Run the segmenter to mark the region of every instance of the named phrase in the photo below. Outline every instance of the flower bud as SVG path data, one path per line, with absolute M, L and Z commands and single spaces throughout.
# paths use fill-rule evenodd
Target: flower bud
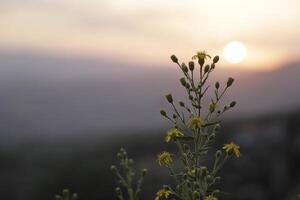
M 185 78 L 183 76 L 180 80 L 180 81 L 182 85 L 182 86 L 186 86 L 187 83 Z
M 200 197 L 200 195 L 198 191 L 194 191 L 193 193 L 194 199 L 199 199 Z
M 227 87 L 229 87 L 233 84 L 234 80 L 232 77 L 229 77 L 227 83 Z
M 190 84 L 188 83 L 186 83 L 185 87 L 188 89 L 190 89 Z
M 162 116 L 166 116 L 167 115 L 165 111 L 165 110 L 162 109 L 161 108 L 160 113 Z
M 218 159 L 222 156 L 222 151 L 218 150 L 218 152 L 217 150 L 215 156 L 217 160 Z
M 179 100 L 179 104 L 182 108 L 183 107 L 185 106 L 184 102 L 180 101 Z
M 177 118 L 176 114 L 173 114 L 173 119 L 176 119 Z
M 165 96 L 167 100 L 169 103 L 173 103 L 173 101 L 172 94 L 168 94 Z
M 211 175 L 207 175 L 206 179 L 207 177 L 207 182 L 209 183 L 213 182 L 213 177 Z
M 193 96 L 191 95 L 189 95 L 189 99 L 192 100 L 193 100 Z
M 110 167 L 111 171 L 116 172 L 117 170 L 116 166 L 113 165 Z
M 202 176 L 206 176 L 208 172 L 207 167 L 201 167 L 200 170 L 200 172 Z
M 182 63 L 181 67 L 182 67 L 183 72 L 188 73 L 188 68 L 185 63 Z
M 210 104 L 209 102 L 208 109 L 210 113 L 213 113 L 214 112 L 216 107 L 216 103 L 212 102 Z
M 204 62 L 205 64 L 205 59 L 203 58 L 199 58 L 198 56 L 198 62 L 200 66 L 203 66 Z
M 211 134 L 208 139 L 210 143 L 211 142 L 215 139 L 215 134 Z
M 174 55 L 173 55 L 170 57 L 171 59 L 174 63 L 178 63 L 178 60 L 176 56 Z
M 70 193 L 68 189 L 64 189 L 62 192 L 63 199 L 69 199 L 69 195 Z
M 215 83 L 215 88 L 218 89 L 219 89 L 220 85 L 220 83 L 218 82 Z
M 190 71 L 193 71 L 194 69 L 194 63 L 195 62 L 191 61 L 188 63 Z
M 214 180 L 215 183 L 219 183 L 221 179 L 221 177 L 217 176 L 219 177 L 215 177 Z
M 145 176 L 148 170 L 147 169 L 143 169 L 142 172 L 142 177 L 146 177 Z
M 214 130 L 212 131 L 217 132 L 220 130 L 220 124 L 216 124 L 214 127 Z
M 133 165 L 134 164 L 134 160 L 133 159 L 129 159 L 129 161 L 128 159 L 129 165 Z
M 76 193 L 75 192 L 72 196 L 71 200 L 77 200 L 78 198 L 78 194 Z
M 213 64 L 215 63 L 211 64 L 211 68 L 212 70 L 215 69 L 215 64 Z
M 219 60 L 219 56 L 215 56 L 213 59 L 213 63 L 217 63 Z
M 115 189 L 115 193 L 116 192 L 118 196 L 121 195 L 122 195 L 122 191 L 121 191 L 120 187 L 116 187 Z
M 62 200 L 62 197 L 59 195 L 55 195 L 55 199 L 58 200 Z
M 229 109 L 227 108 L 229 107 L 225 106 L 224 105 L 223 112 L 227 110 Z
M 120 161 L 123 157 L 121 153 L 117 153 L 117 157 Z
M 206 65 L 204 69 L 204 73 L 207 73 L 209 71 L 210 67 L 209 65 Z
M 230 103 L 230 106 L 231 108 L 235 106 L 236 104 L 236 102 L 234 101 Z

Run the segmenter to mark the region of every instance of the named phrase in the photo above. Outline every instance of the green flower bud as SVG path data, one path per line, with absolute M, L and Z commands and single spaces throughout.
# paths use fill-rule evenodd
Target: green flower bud
M 188 89 L 190 89 L 190 84 L 188 83 L 186 83 L 185 87 Z
M 75 193 L 73 194 L 71 199 L 73 200 L 77 200 L 78 199 L 78 195 L 79 194 Z
M 62 200 L 62 197 L 59 195 L 55 195 L 55 199 L 58 200 Z
M 121 153 L 117 153 L 117 157 L 120 161 L 123 157 Z
M 180 101 L 179 100 L 179 104 L 182 108 L 183 107 L 185 106 L 184 102 Z
M 207 167 L 200 167 L 200 173 L 202 176 L 206 176 L 208 173 Z
M 130 166 L 131 164 L 131 167 L 134 163 L 134 160 L 132 159 L 129 159 L 128 161 Z
M 214 130 L 212 131 L 217 132 L 219 131 L 221 126 L 219 125 L 221 124 L 217 124 L 214 126 Z
M 211 134 L 208 139 L 210 143 L 211 142 L 215 139 L 215 134 Z
M 110 167 L 111 171 L 116 172 L 117 170 L 116 166 L 113 165 Z
M 236 104 L 236 102 L 234 101 L 230 103 L 230 107 L 233 108 Z
M 188 63 L 190 71 L 193 71 L 195 67 L 194 68 L 194 63 L 195 62 L 191 61 Z
M 214 112 L 216 107 L 216 103 L 211 102 L 210 104 L 209 102 L 208 109 L 211 114 L 212 113 Z
M 215 63 L 211 64 L 211 68 L 212 70 L 215 69 L 215 64 L 213 64 Z
M 206 178 L 208 183 L 209 183 L 213 182 L 213 177 L 211 175 L 207 175 L 207 177 Z
M 173 118 L 176 119 L 177 117 L 177 115 L 175 114 L 173 114 Z
M 182 86 L 186 86 L 187 83 L 185 78 L 183 76 L 180 80 L 180 81 L 182 85 Z
M 200 197 L 200 195 L 198 191 L 194 191 L 193 193 L 194 199 L 199 199 Z
M 121 191 L 120 187 L 116 187 L 115 189 L 115 193 L 116 192 L 118 196 L 122 195 L 122 191 Z
M 142 172 L 142 177 L 146 177 L 145 176 L 148 170 L 147 169 L 143 169 Z
M 204 73 L 207 73 L 209 71 L 210 67 L 209 65 L 206 65 L 204 69 Z
M 218 159 L 222 156 L 222 151 L 218 150 L 218 152 L 217 150 L 215 156 L 217 160 Z
M 63 198 L 65 199 L 69 199 L 69 193 L 70 193 L 68 189 L 64 189 L 62 193 Z
M 219 56 L 215 56 L 213 59 L 213 63 L 217 63 L 219 60 Z
M 181 67 L 182 67 L 183 72 L 188 73 L 188 68 L 185 63 L 182 63 Z
M 221 179 L 221 177 L 217 176 L 219 177 L 215 177 L 214 180 L 215 183 L 219 183 Z
M 198 56 L 198 62 L 200 66 L 203 66 L 204 62 L 205 64 L 205 59 L 203 58 L 199 58 Z
M 224 105 L 223 112 L 227 110 L 229 109 L 227 108 L 229 107 L 225 106 Z
M 229 77 L 227 83 L 227 87 L 229 87 L 233 84 L 234 80 L 232 77 Z
M 162 109 L 161 108 L 160 113 L 162 116 L 167 116 L 166 112 L 164 112 L 166 111 Z
M 169 103 L 173 103 L 173 101 L 172 94 L 168 94 L 165 96 L 167 100 Z
M 174 63 L 178 63 L 178 60 L 176 56 L 174 55 L 173 55 L 170 57 L 171 59 Z
M 215 88 L 218 89 L 219 89 L 220 85 L 220 83 L 218 82 L 215 83 Z

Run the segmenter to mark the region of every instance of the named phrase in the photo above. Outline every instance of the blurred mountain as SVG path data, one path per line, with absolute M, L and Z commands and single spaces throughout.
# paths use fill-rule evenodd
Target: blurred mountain
M 59 56 L 27 51 L 8 51 L 0 50 L 0 57 L 0 128 L 2 136 L 10 134 L 16 137 L 16 133 L 21 134 L 29 133 L 37 135 L 51 133 L 70 133 L 97 130 L 102 130 L 102 135 L 111 130 L 145 130 L 149 127 L 158 127 L 165 123 L 161 119 L 158 112 L 160 107 L 169 107 L 165 103 L 163 95 L 171 91 L 177 99 L 184 100 L 184 92 L 179 86 L 178 80 L 181 76 L 179 70 L 174 70 L 175 66 L 171 62 L 169 66 L 160 67 L 147 64 L 140 66 L 136 64 L 124 63 L 118 60 L 106 58 L 79 57 L 68 55 Z M 300 94 L 298 88 L 300 84 L 300 63 L 294 62 L 273 71 L 261 72 L 217 68 L 212 80 L 221 80 L 223 84 L 229 76 L 235 77 L 236 83 L 230 92 L 230 99 L 224 99 L 226 103 L 233 99 L 238 101 L 238 107 L 228 117 L 251 117 L 265 113 L 282 112 L 288 112 L 294 108 L 300 108 Z

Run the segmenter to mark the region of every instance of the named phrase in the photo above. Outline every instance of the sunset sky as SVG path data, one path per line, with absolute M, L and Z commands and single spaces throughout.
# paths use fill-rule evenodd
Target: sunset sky
M 284 63 L 296 60 L 300 53 L 300 0 L 251 0 L 209 0 L 205 1 L 197 0 L 166 0 L 160 1 L 144 0 L 23 0 L 0 0 L 0 49 L 19 49 L 76 55 L 79 54 L 100 57 L 108 57 L 138 63 L 151 63 L 156 66 L 169 62 L 168 58 L 170 54 L 175 53 L 183 59 L 189 59 L 195 51 L 205 49 L 213 54 L 222 54 L 223 47 L 230 41 L 241 41 L 247 47 L 247 56 L 240 64 L 231 64 L 223 60 L 223 66 L 235 66 L 253 69 L 269 69 L 279 66 Z

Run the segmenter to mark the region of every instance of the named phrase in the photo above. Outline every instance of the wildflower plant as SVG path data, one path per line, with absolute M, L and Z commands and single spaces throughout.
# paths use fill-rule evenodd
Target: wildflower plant
M 226 112 L 230 110 L 236 105 L 235 100 L 222 106 L 221 101 L 227 91 L 234 83 L 234 79 L 230 77 L 224 85 L 219 82 L 215 83 L 212 90 L 213 94 L 209 99 L 209 103 L 205 105 L 204 97 L 206 97 L 211 86 L 207 83 L 211 74 L 215 69 L 216 65 L 220 58 L 216 56 L 212 59 L 205 51 L 197 53 L 187 65 L 184 63 L 180 64 L 176 56 L 172 54 L 171 59 L 179 68 L 183 73 L 183 77 L 179 79 L 181 84 L 185 90 L 188 98 L 188 102 L 179 101 L 177 105 L 174 100 L 172 94 L 167 94 L 165 97 L 173 110 L 172 113 L 168 113 L 164 110 L 159 110 L 162 116 L 171 122 L 172 128 L 166 132 L 165 138 L 165 142 L 169 143 L 173 143 L 177 146 L 178 154 L 174 154 L 169 152 L 164 151 L 158 154 L 157 159 L 158 164 L 167 168 L 174 179 L 176 185 L 164 185 L 156 194 L 155 200 L 167 199 L 171 197 L 184 200 L 216 200 L 221 191 L 217 187 L 221 179 L 218 175 L 218 173 L 225 163 L 231 157 L 240 157 L 240 147 L 233 142 L 226 144 L 214 153 L 215 155 L 211 166 L 205 166 L 203 162 L 211 147 L 220 128 L 221 117 Z M 180 169 L 174 170 L 173 163 L 174 159 L 180 159 L 182 164 Z M 198 68 L 194 61 L 198 63 Z
M 59 194 L 55 195 L 55 199 L 58 200 L 78 200 L 78 194 L 76 193 L 72 193 L 68 190 L 70 189 L 64 189 L 61 194 Z
M 117 178 L 118 185 L 120 185 L 115 188 L 115 191 L 119 200 L 125 200 L 123 199 L 134 200 L 139 200 L 139 197 L 144 178 L 147 172 L 147 169 L 142 169 L 137 178 L 136 177 L 136 172 L 134 168 L 134 163 L 133 159 L 129 158 L 127 153 L 125 149 L 121 148 L 119 152 L 117 153 L 117 157 L 120 163 L 118 167 L 114 165 L 111 166 L 111 169 Z

